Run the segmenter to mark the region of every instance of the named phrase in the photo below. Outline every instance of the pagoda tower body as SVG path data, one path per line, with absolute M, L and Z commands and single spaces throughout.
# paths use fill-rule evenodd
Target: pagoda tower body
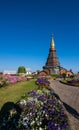
M 49 74 L 59 74 L 60 64 L 58 60 L 58 58 L 56 54 L 56 51 L 54 42 L 54 38 L 52 37 L 51 43 L 50 46 L 49 53 L 46 64 L 45 65 L 43 68 L 43 69 L 45 72 L 47 68 L 49 70 Z

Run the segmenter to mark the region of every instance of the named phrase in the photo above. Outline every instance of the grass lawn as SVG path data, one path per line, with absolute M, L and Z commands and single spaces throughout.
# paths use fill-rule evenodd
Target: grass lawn
M 4 104 L 4 103 L 8 102 L 12 102 L 16 103 L 17 101 L 21 99 L 21 98 L 24 94 L 29 92 L 30 90 L 38 88 L 37 87 L 36 83 L 35 85 L 35 80 L 29 80 L 31 81 L 19 82 L 15 84 L 11 84 L 3 88 L 0 88 L 0 109 Z

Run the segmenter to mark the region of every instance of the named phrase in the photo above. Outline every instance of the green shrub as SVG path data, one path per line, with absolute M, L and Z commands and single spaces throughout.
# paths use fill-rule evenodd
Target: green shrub
M 24 66 L 19 66 L 18 69 L 17 73 L 19 73 L 17 74 L 23 73 L 21 74 L 26 73 L 26 70 Z

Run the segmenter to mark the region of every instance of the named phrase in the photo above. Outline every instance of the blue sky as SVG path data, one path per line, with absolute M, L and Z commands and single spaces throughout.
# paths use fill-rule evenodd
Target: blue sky
M 32 71 L 41 70 L 42 70 L 42 66 L 44 66 L 46 62 L 48 56 L 52 34 L 53 32 L 54 34 L 55 45 L 57 52 L 57 53 L 61 66 L 67 68 L 68 70 L 71 69 L 76 73 L 79 69 L 79 4 L 78 0 L 0 0 L 0 71 L 7 70 L 17 70 L 19 66 L 23 65 L 27 68 L 31 68 Z

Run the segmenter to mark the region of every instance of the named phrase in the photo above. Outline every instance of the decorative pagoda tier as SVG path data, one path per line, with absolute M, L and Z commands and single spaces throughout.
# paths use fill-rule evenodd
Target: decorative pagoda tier
M 49 69 L 51 75 L 52 74 L 58 74 L 59 72 L 60 66 L 60 62 L 59 64 L 58 58 L 56 54 L 55 44 L 54 43 L 54 39 L 52 37 L 51 45 L 49 51 L 49 53 L 46 64 L 43 68 L 43 70 Z

